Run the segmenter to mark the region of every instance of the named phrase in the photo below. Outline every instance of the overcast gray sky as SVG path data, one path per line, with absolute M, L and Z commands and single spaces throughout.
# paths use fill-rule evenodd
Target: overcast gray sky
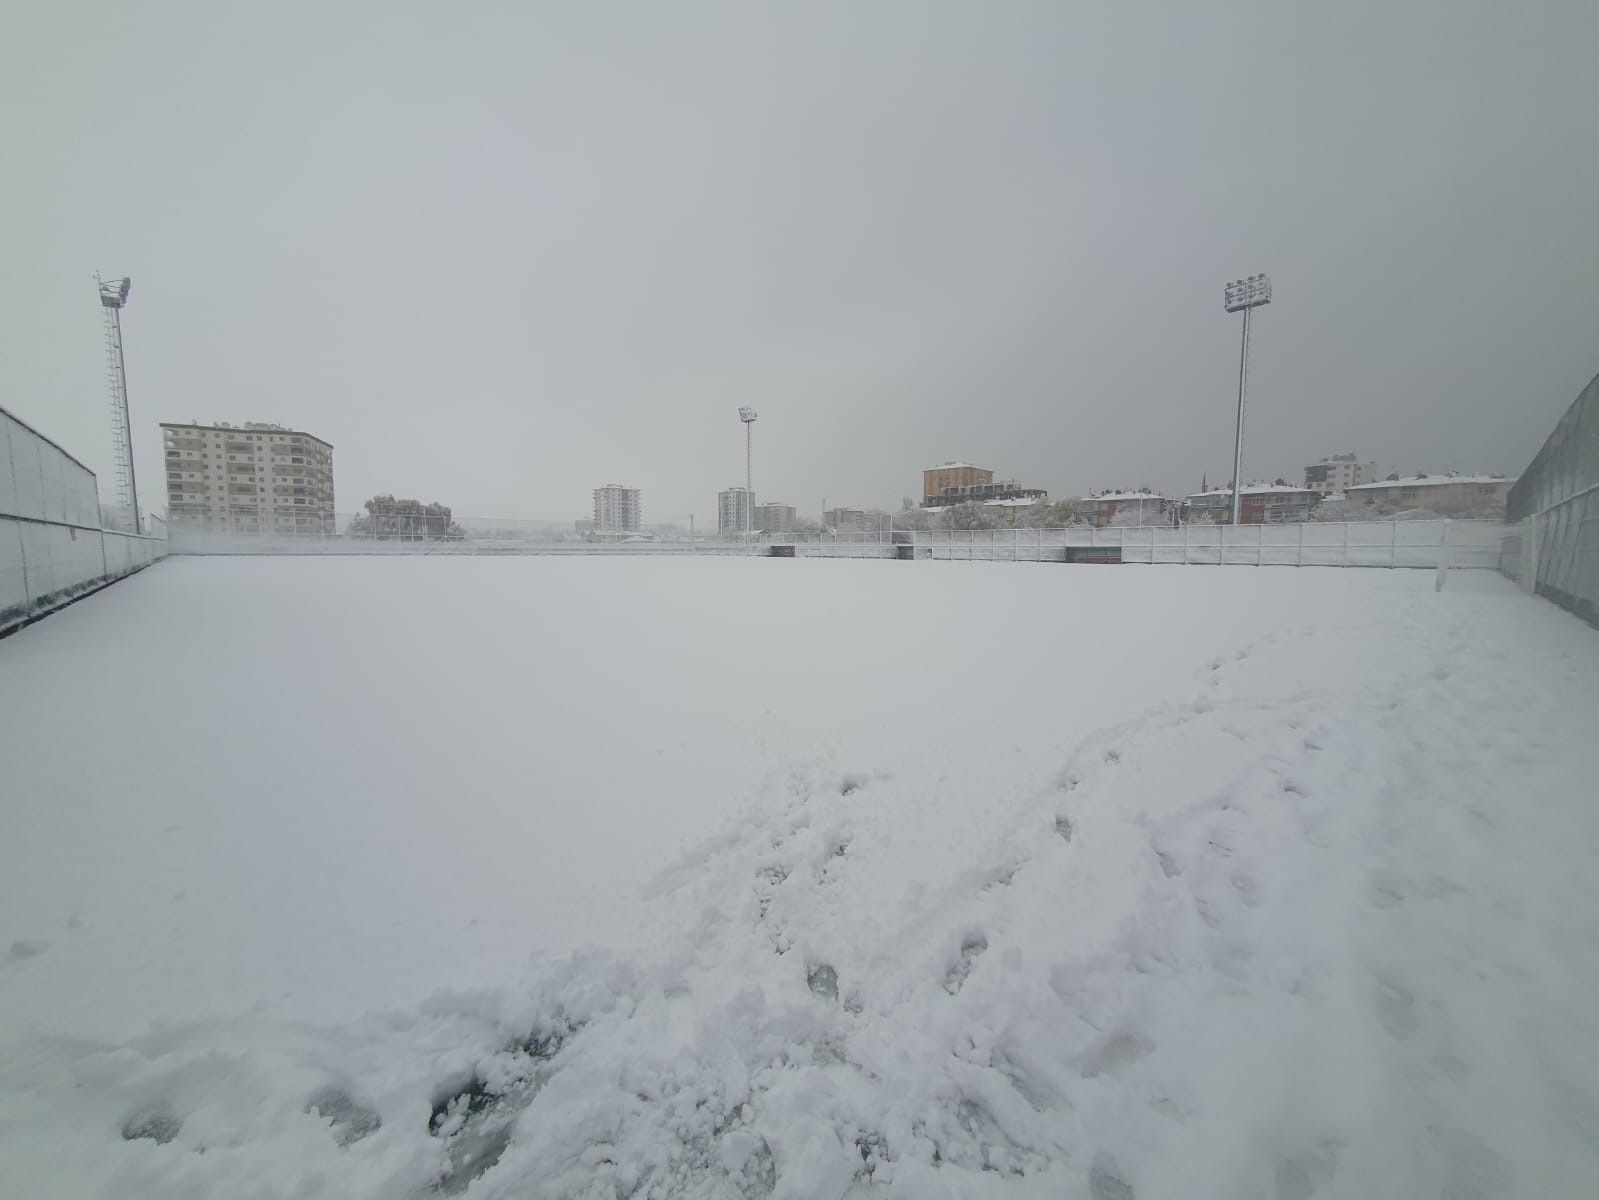
M 333 441 L 340 510 L 382 490 L 448 503 L 463 515 L 582 517 L 596 484 L 642 487 L 647 520 L 713 519 L 717 489 L 743 482 L 742 403 L 756 406 L 756 491 L 813 515 L 822 502 L 897 507 L 929 464 L 960 457 L 1060 495 L 1138 484 L 1181 492 L 1230 475 L 1239 321 L 1220 306 L 1225 280 L 1268 271 L 1277 297 L 1255 322 L 1245 476 L 1296 478 L 1308 461 L 1348 449 L 1399 469 L 1519 471 L 1599 363 L 1599 5 L 1592 0 L 1167 3 L 407 3 L 11 2 L 0 19 L 0 229 L 0 401 L 108 477 L 111 451 L 94 270 L 134 278 L 124 322 L 141 494 L 163 506 L 159 420 L 277 420 Z

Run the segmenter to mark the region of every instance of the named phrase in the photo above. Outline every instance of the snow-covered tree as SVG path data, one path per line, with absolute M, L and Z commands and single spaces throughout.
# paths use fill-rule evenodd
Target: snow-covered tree
M 996 529 L 1006 524 L 995 509 L 978 503 L 964 503 L 950 508 L 942 514 L 944 527 L 952 529 L 969 530 L 985 530 Z

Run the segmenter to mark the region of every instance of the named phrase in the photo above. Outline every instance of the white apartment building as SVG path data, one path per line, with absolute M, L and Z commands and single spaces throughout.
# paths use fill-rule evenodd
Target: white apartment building
M 324 537 L 335 533 L 332 445 L 310 434 L 270 423 L 162 424 L 170 523 L 175 526 L 229 533 Z
M 749 523 L 753 494 L 741 486 L 720 491 L 718 501 L 718 530 L 721 535 L 742 534 L 751 527 Z
M 593 490 L 593 530 L 599 532 L 636 532 L 642 529 L 641 491 L 616 484 L 608 484 Z
M 1304 477 L 1304 488 L 1320 496 L 1345 491 L 1351 487 L 1372 482 L 1378 477 L 1376 463 L 1359 463 L 1353 453 L 1325 458 L 1305 468 Z

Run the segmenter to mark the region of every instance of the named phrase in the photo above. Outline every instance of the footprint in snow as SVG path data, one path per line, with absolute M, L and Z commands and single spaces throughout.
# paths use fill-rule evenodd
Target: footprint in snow
M 828 964 L 813 964 L 807 971 L 807 985 L 812 993 L 826 999 L 836 999 L 839 991 L 837 971 Z
M 1122 1177 L 1116 1161 L 1108 1155 L 1102 1154 L 1097 1156 L 1090 1170 L 1089 1183 L 1091 1200 L 1136 1200 L 1136 1192 Z
M 1421 1022 L 1416 1010 L 1415 998 L 1411 992 L 1401 986 L 1388 982 L 1379 982 L 1374 999 L 1374 1005 L 1378 1019 L 1390 1036 L 1402 1041 L 1410 1039 L 1419 1030 Z
M 1120 1033 L 1108 1039 L 1092 1053 L 1082 1069 L 1083 1078 L 1095 1078 L 1101 1076 L 1115 1077 L 1128 1067 L 1147 1057 L 1153 1047 L 1140 1035 L 1129 1033 Z
M 1262 902 L 1261 891 L 1258 882 L 1252 874 L 1242 871 L 1234 871 L 1230 881 L 1239 899 L 1246 907 L 1253 908 L 1259 907 Z
M 958 961 L 949 970 L 946 974 L 943 986 L 949 994 L 954 995 L 958 993 L 971 973 L 976 961 L 988 948 L 988 942 L 986 936 L 980 932 L 967 935 L 962 942 Z
M 356 1100 L 344 1089 L 330 1084 L 316 1093 L 308 1101 L 305 1111 L 316 1115 L 329 1122 L 337 1144 L 342 1147 L 348 1146 L 368 1136 L 381 1127 L 381 1119 L 375 1109 Z
M 1334 1176 L 1341 1146 L 1335 1139 L 1322 1139 L 1303 1153 L 1280 1163 L 1275 1172 L 1275 1200 L 1310 1200 Z
M 128 1115 L 121 1126 L 121 1136 L 126 1140 L 150 1140 L 160 1144 L 170 1143 L 181 1130 L 182 1121 L 170 1104 L 164 1101 L 156 1101 L 140 1107 Z

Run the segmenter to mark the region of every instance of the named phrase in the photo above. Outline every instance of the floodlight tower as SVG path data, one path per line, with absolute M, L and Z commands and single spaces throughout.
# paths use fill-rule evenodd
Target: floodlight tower
M 132 281 L 127 277 L 113 281 L 105 281 L 96 273 L 96 280 L 103 309 L 112 423 L 117 499 L 132 515 L 134 533 L 142 532 L 138 502 L 131 436 L 131 425 L 126 387 L 125 362 L 120 324 L 120 312 L 128 297 Z
M 753 531 L 752 451 L 752 427 L 758 416 L 752 407 L 741 406 L 738 411 L 740 419 L 746 426 L 746 518 L 745 525 L 746 541 L 748 541 Z
M 1251 309 L 1271 303 L 1271 283 L 1266 275 L 1258 274 L 1243 280 L 1226 283 L 1224 291 L 1224 305 L 1227 312 L 1242 311 L 1244 315 L 1242 337 L 1231 512 L 1231 524 L 1240 524 L 1240 503 L 1242 487 L 1241 462 L 1250 321 Z

